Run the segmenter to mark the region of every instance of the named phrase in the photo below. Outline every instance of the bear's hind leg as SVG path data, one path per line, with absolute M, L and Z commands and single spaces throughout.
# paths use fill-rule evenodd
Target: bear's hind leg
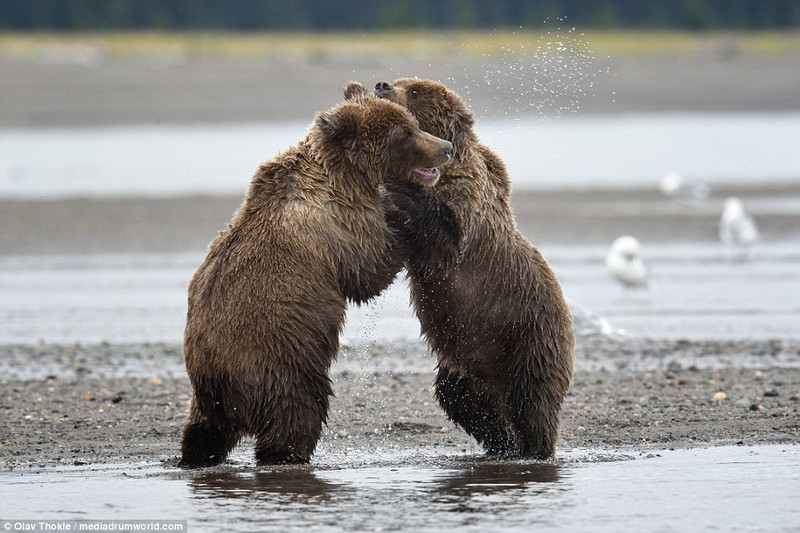
M 202 414 L 193 402 L 188 421 L 183 430 L 181 446 L 181 458 L 178 466 L 189 468 L 194 468 L 218 465 L 225 460 L 230 452 L 240 439 L 241 434 L 233 428 L 227 420 L 218 416 L 209 417 Z
M 296 413 L 286 413 L 286 415 L 272 421 L 269 428 L 256 436 L 255 455 L 256 460 L 259 465 L 279 464 L 306 464 L 310 461 L 317 443 L 321 435 L 323 420 L 316 416 L 297 416 L 298 423 L 290 420 Z M 305 422 L 298 422 L 301 418 Z
M 512 393 L 511 410 L 514 427 L 519 436 L 521 452 L 522 456 L 537 459 L 548 459 L 554 457 L 559 434 L 561 403 L 561 399 L 551 398 L 546 395 L 532 394 L 528 391 L 536 389 L 521 388 Z M 532 387 L 542 387 L 541 383 Z
M 258 465 L 293 464 L 305 464 L 309 463 L 313 452 L 313 445 L 310 452 L 306 449 L 296 449 L 291 447 L 286 449 L 277 449 L 271 444 L 257 443 L 255 456 Z
M 506 415 L 499 410 L 497 405 L 492 403 L 485 392 L 481 391 L 472 378 L 466 378 L 455 373 L 449 372 L 447 368 L 440 366 L 438 372 L 435 384 L 435 394 L 439 403 L 451 420 L 458 424 L 481 444 L 489 455 L 508 456 L 513 456 L 518 454 L 517 446 L 511 433 Z
M 258 422 L 258 428 L 253 431 L 256 438 L 255 453 L 256 460 L 259 465 L 276 464 L 304 464 L 310 461 L 322 432 L 322 426 L 326 422 L 330 396 L 333 394 L 330 380 L 326 374 L 320 374 L 312 381 L 312 372 L 302 374 L 302 381 L 287 385 L 287 389 L 292 395 L 278 398 L 263 412 L 270 413 L 270 418 L 266 418 Z

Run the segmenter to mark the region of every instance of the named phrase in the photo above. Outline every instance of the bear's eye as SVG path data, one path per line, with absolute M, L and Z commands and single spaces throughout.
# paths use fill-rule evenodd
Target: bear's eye
M 414 98 L 415 98 L 419 95 L 418 90 L 414 89 L 413 88 L 410 92 L 410 95 Z

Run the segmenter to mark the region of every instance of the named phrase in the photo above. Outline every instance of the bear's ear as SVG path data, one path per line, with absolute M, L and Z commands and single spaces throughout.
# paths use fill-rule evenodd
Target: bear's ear
M 474 121 L 474 114 L 462 103 L 459 104 L 453 108 L 449 114 L 449 119 L 445 124 L 446 137 L 452 142 L 454 155 L 457 162 L 463 162 L 463 159 L 467 152 L 469 145 L 475 142 L 473 131 Z
M 352 108 L 352 104 L 345 104 L 331 110 L 318 113 L 315 119 L 315 125 L 325 139 L 337 145 L 344 147 L 351 146 L 357 136 L 359 122 L 357 114 Z
M 459 100 L 450 113 L 453 121 L 453 127 L 465 130 L 471 129 L 474 125 L 475 120 L 472 111 L 462 102 Z
M 346 100 L 353 100 L 357 98 L 369 95 L 368 91 L 365 88 L 360 82 L 351 81 L 344 87 L 344 96 Z

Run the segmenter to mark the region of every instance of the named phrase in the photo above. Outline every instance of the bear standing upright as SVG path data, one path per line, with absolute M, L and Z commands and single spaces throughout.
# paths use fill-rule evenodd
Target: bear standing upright
M 417 119 L 423 130 L 453 142 L 455 160 L 445 169 L 435 190 L 421 190 L 418 186 L 396 183 L 391 187 L 408 193 L 401 207 L 407 214 L 405 235 L 411 252 L 406 265 L 410 280 L 412 300 L 425 337 L 439 361 L 435 387 L 437 399 L 450 418 L 478 440 L 490 454 L 544 458 L 555 455 L 562 406 L 569 389 L 574 365 L 574 336 L 569 309 L 556 276 L 542 254 L 518 231 L 510 204 L 510 182 L 503 162 L 492 150 L 480 143 L 473 129 L 474 117 L 458 95 L 437 82 L 407 78 L 376 84 L 375 94 L 406 107 Z M 357 94 L 358 86 L 350 86 L 345 94 Z
M 309 462 L 326 420 L 332 388 L 328 373 L 338 348 L 347 300 L 362 304 L 388 286 L 402 267 L 402 242 L 385 221 L 391 213 L 381 189 L 385 173 L 429 187 L 439 178 L 438 167 L 451 159 L 452 144 L 421 131 L 412 115 L 402 107 L 368 94 L 318 114 L 303 141 L 258 167 L 243 203 L 225 230 L 211 244 L 207 255 L 190 282 L 183 354 L 194 394 L 183 432 L 181 466 L 192 467 L 220 464 L 244 434 L 255 436 L 255 455 L 259 464 Z

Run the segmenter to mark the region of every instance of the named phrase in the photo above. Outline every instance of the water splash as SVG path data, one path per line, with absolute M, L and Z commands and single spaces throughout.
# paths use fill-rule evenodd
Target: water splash
M 578 113 L 584 101 L 595 96 L 595 82 L 598 77 L 610 73 L 608 68 L 598 68 L 595 56 L 584 34 L 565 24 L 566 18 L 551 19 L 543 21 L 544 26 L 556 25 L 528 41 L 502 44 L 499 49 L 480 54 L 485 62 L 485 72 L 480 79 L 470 78 L 468 68 L 463 68 L 464 80 L 458 81 L 452 78 L 448 80 L 464 98 L 468 99 L 473 92 L 484 92 L 494 103 L 495 112 L 520 120 L 534 116 L 544 120 L 552 116 Z M 471 46 L 462 42 L 460 56 L 469 54 Z M 473 109 L 478 114 L 484 113 L 489 114 L 489 109 Z

